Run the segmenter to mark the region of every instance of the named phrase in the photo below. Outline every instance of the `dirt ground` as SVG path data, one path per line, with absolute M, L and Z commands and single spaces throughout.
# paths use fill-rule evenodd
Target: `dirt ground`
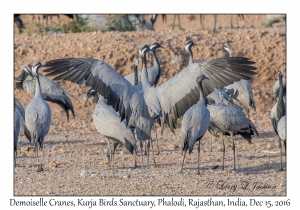
M 259 136 L 253 136 L 252 145 L 237 135 L 236 140 L 236 146 L 237 174 L 233 169 L 233 153 L 231 147 L 232 141 L 226 137 L 225 171 L 221 169 L 222 154 L 219 140 L 213 140 L 213 151 L 210 153 L 210 134 L 207 132 L 201 143 L 200 159 L 201 175 L 197 175 L 197 150 L 186 156 L 183 174 L 178 173 L 180 169 L 182 160 L 181 149 L 181 132 L 178 128 L 174 135 L 169 129 L 165 130 L 163 136 L 157 135 L 161 154 L 155 156 L 157 167 L 151 165 L 149 169 L 141 166 L 141 155 L 138 155 L 138 168 L 133 170 L 133 156 L 123 148 L 118 148 L 116 152 L 114 169 L 110 169 L 107 163 L 106 152 L 107 146 L 105 137 L 99 134 L 90 120 L 94 109 L 94 104 L 90 101 L 84 104 L 83 95 L 87 87 L 60 80 L 59 84 L 79 100 L 72 99 L 76 117 L 68 122 L 64 112 L 57 104 L 49 103 L 52 111 L 52 123 L 44 142 L 44 156 L 43 160 L 45 171 L 38 173 L 33 145 L 28 143 L 24 136 L 19 136 L 18 154 L 14 176 L 14 195 L 158 195 L 278 195 L 282 196 L 286 195 L 286 159 L 283 155 L 284 171 L 279 171 L 280 163 L 280 156 L 277 137 L 273 130 L 270 120 L 270 111 L 275 102 L 272 92 L 272 86 L 278 78 L 277 73 L 279 68 L 286 70 L 286 23 L 278 23 L 267 29 L 261 24 L 265 22 L 265 15 L 246 15 L 244 20 L 239 20 L 238 27 L 234 18 L 234 28 L 230 30 L 230 15 L 218 15 L 217 31 L 214 35 L 212 31 L 213 21 L 213 15 L 205 15 L 205 30 L 201 29 L 199 15 L 195 15 L 195 20 L 190 20 L 190 15 L 180 15 L 181 26 L 186 30 L 171 29 L 170 25 L 173 21 L 173 15 L 167 15 L 167 22 L 163 22 L 160 16 L 154 27 L 157 31 L 121 32 L 99 32 L 72 34 L 56 34 L 46 35 L 26 32 L 21 34 L 16 30 L 14 42 L 14 75 L 19 75 L 21 71 L 20 67 L 38 61 L 44 63 L 49 60 L 70 57 L 89 57 L 103 60 L 123 75 L 131 73 L 131 65 L 134 58 L 138 58 L 138 47 L 143 43 L 159 42 L 165 48 L 158 50 L 158 57 L 161 63 L 162 75 L 159 85 L 175 75 L 188 64 L 188 56 L 184 49 L 186 39 L 192 39 L 198 46 L 193 47 L 194 60 L 198 61 L 223 56 L 221 49 L 222 43 L 227 43 L 232 47 L 234 56 L 241 55 L 247 57 L 256 62 L 257 72 L 251 82 L 257 108 L 256 112 L 251 110 L 250 118 L 259 131 Z M 15 90 L 15 96 L 25 108 L 31 100 L 30 95 L 24 91 Z M 176 57 L 183 58 L 181 63 L 171 62 Z M 28 14 L 24 19 L 26 23 L 30 23 L 31 19 Z M 211 167 L 216 165 L 220 165 L 215 170 Z M 243 188 L 244 184 L 248 183 L 247 187 Z M 150 54 L 148 59 L 152 61 Z

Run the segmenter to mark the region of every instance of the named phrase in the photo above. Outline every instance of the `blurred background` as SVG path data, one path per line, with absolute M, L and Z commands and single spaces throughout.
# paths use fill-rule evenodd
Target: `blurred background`
M 218 15 L 210 14 L 128 14 L 62 14 L 14 14 L 15 29 L 15 33 L 44 33 L 48 34 L 55 33 L 70 33 L 99 31 L 103 32 L 108 31 L 129 31 L 152 30 L 193 30 L 198 29 L 211 30 L 215 29 L 238 28 L 247 28 L 254 27 L 258 28 L 265 27 L 271 27 L 274 25 L 280 25 L 286 18 L 286 14 L 274 14 L 270 15 L 262 14 L 216 14 Z

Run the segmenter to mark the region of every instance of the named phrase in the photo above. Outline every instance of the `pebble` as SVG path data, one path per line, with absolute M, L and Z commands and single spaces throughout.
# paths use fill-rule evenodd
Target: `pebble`
M 83 168 L 80 173 L 80 176 L 84 176 L 85 174 L 85 170 Z

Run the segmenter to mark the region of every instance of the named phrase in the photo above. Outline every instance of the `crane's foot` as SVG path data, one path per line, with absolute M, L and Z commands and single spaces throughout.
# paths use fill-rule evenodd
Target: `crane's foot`
M 40 172 L 44 171 L 43 167 L 42 166 L 42 162 L 38 167 L 37 172 Z
M 161 153 L 159 149 L 156 154 L 156 155 L 160 155 Z
M 197 172 L 197 175 L 201 175 L 199 169 Z

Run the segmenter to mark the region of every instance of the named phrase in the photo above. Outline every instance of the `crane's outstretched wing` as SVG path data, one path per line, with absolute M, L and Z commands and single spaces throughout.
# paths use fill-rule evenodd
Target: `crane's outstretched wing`
M 231 84 L 236 81 L 243 79 L 247 80 L 251 79 L 250 75 L 257 74 L 252 70 L 256 70 L 256 67 L 250 66 L 256 62 L 251 61 L 247 58 L 241 57 L 231 57 L 227 58 L 219 58 L 201 61 L 190 65 L 184 69 L 179 73 L 158 87 L 157 90 L 158 97 L 162 108 L 161 112 L 162 126 L 165 122 L 173 132 L 174 130 L 177 119 L 185 113 L 187 109 L 199 101 L 199 94 L 198 85 L 196 81 L 197 76 L 201 73 L 210 79 L 203 81 L 203 87 L 204 97 L 213 92 L 214 88 L 220 89 L 227 85 Z
M 63 59 L 59 59 L 46 62 L 44 66 L 49 67 L 43 71 L 46 72 L 50 72 L 45 76 L 56 76 L 53 80 L 67 80 L 79 84 L 85 83 L 86 86 L 89 86 L 106 98 L 109 105 L 113 106 L 114 109 L 119 112 L 121 117 L 121 121 L 125 119 L 128 124 L 131 115 L 130 104 L 130 99 L 134 91 L 133 86 L 117 72 L 113 68 L 103 61 L 90 58 L 65 58 Z

